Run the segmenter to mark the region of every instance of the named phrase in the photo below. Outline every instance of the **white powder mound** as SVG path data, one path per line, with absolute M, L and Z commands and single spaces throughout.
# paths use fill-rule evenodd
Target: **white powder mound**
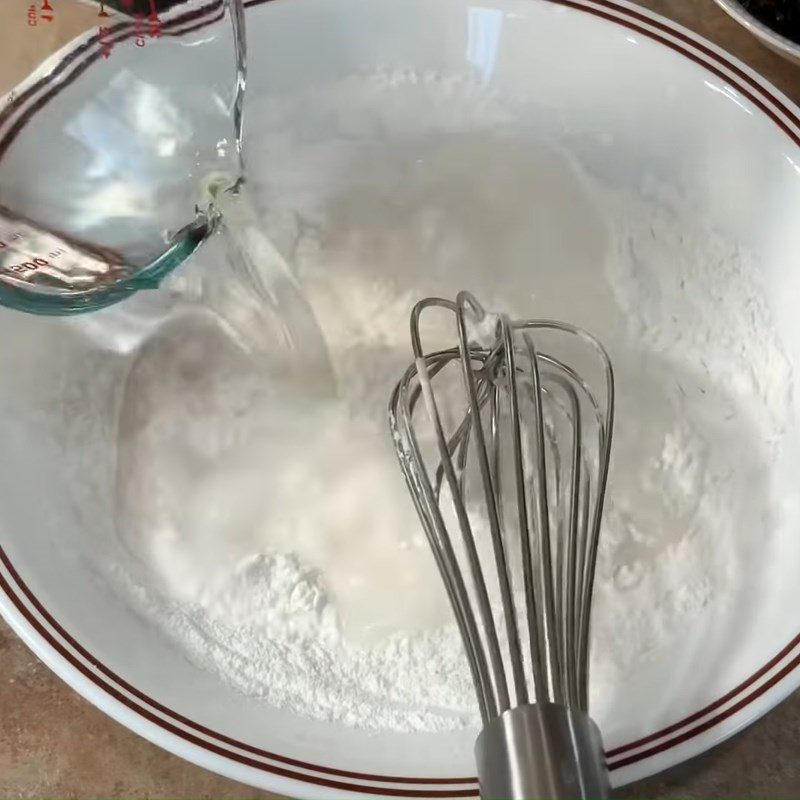
M 403 731 L 432 731 L 459 728 L 473 712 L 472 683 L 464 668 L 461 642 L 448 627 L 411 636 L 396 635 L 370 647 L 352 646 L 342 639 L 337 610 L 327 599 L 320 575 L 304 566 L 292 555 L 255 556 L 252 561 L 240 565 L 224 588 L 208 603 L 171 602 L 154 594 L 151 588 L 133 588 L 126 576 L 116 576 L 127 586 L 131 599 L 184 648 L 192 659 L 244 693 L 311 718 L 376 729 Z
M 251 182 L 269 210 L 265 227 L 292 266 L 326 340 L 339 390 L 337 397 L 306 397 L 236 349 L 214 317 L 189 310 L 152 335 L 130 369 L 121 410 L 118 491 L 121 535 L 136 561 L 111 564 L 107 568 L 138 609 L 176 641 L 194 661 L 249 695 L 309 717 L 373 729 L 440 731 L 476 723 L 475 703 L 466 661 L 391 450 L 385 415 L 389 392 L 409 362 L 408 313 L 416 298 L 470 288 L 491 309 L 568 319 L 596 333 L 611 352 L 617 375 L 618 421 L 597 581 L 592 696 L 601 724 L 616 691 L 728 603 L 749 552 L 742 529 L 757 539 L 769 529 L 768 463 L 775 458 L 789 417 L 792 372 L 773 327 L 752 256 L 677 211 L 679 200 L 651 189 L 641 194 L 595 186 L 572 160 L 552 146 L 503 129 L 511 119 L 498 101 L 459 82 L 395 73 L 351 79 L 249 112 L 252 126 L 263 134 L 263 145 L 250 153 Z M 339 130 L 338 139 L 315 132 Z

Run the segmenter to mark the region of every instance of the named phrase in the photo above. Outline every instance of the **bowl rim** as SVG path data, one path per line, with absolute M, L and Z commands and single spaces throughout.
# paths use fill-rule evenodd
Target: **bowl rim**
M 239 742 L 189 720 L 147 696 L 114 673 L 71 636 L 37 598 L 12 563 L 10 553 L 0 543 L 0 613 L 29 647 L 57 674 L 83 696 L 125 726 L 180 757 L 234 779 L 292 796 L 329 798 L 354 797 L 409 797 L 432 798 L 478 797 L 475 777 L 434 778 L 372 775 L 299 761 Z M 611 749 L 607 755 L 614 785 L 622 785 L 676 765 L 713 747 L 764 715 L 800 685 L 800 633 L 750 677 L 713 702 L 685 718 L 633 742 Z M 665 46 L 732 86 L 775 124 L 800 148 L 800 109 L 760 75 L 716 45 L 672 21 L 625 0 L 528 0 L 561 6 L 598 17 Z M 99 41 L 83 41 L 67 56 L 68 66 L 55 87 L 38 85 L 22 93 L 0 113 L 0 154 L 29 119 L 77 73 L 100 59 Z M 213 15 L 223 0 L 209 0 L 200 8 Z M 248 7 L 259 6 L 271 0 L 245 0 Z M 195 16 L 192 24 L 200 28 L 205 20 Z
M 800 59 L 800 44 L 779 33 L 756 17 L 741 4 L 740 0 L 715 0 L 719 7 L 756 37 L 785 54 L 796 59 Z

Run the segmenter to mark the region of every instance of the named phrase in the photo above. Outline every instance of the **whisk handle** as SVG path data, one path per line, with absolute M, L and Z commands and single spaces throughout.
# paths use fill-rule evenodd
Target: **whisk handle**
M 476 741 L 476 755 L 481 795 L 484 800 L 601 800 L 609 796 L 609 782 L 599 729 L 588 715 L 554 704 L 531 704 L 510 709 L 486 725 Z

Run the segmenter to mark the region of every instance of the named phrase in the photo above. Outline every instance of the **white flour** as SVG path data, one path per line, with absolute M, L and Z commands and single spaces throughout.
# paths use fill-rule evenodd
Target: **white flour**
M 404 74 L 347 80 L 307 97 L 251 111 L 266 144 L 250 158 L 254 182 L 270 210 L 266 227 L 293 267 L 326 337 L 341 396 L 310 398 L 237 350 L 212 316 L 188 312 L 163 328 L 142 348 L 128 378 L 122 410 L 118 486 L 121 533 L 139 566 L 116 564 L 111 568 L 139 609 L 167 632 L 192 659 L 248 694 L 311 717 L 374 729 L 443 730 L 475 722 L 475 706 L 467 667 L 430 557 L 391 452 L 385 417 L 389 391 L 409 360 L 407 314 L 416 298 L 470 288 L 490 306 L 520 314 L 560 316 L 593 330 L 608 346 L 617 371 L 619 420 L 598 578 L 592 693 L 597 717 L 612 713 L 614 691 L 688 630 L 704 625 L 728 602 L 750 548 L 737 531 L 766 531 L 769 508 L 764 465 L 774 458 L 788 417 L 791 372 L 766 310 L 756 268 L 748 254 L 675 211 L 680 200 L 649 189 L 643 195 L 594 187 L 567 157 L 544 144 L 502 130 L 507 117 L 500 104 L 457 83 Z M 336 142 L 314 136 L 317 127 L 342 131 Z

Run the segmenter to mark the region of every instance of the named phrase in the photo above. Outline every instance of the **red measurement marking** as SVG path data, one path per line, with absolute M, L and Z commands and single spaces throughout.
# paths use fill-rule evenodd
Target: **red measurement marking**
M 158 39 L 161 35 L 161 21 L 158 16 L 158 12 L 154 11 L 148 16 L 140 12 L 135 17 L 135 30 L 136 36 L 135 43 L 137 47 L 144 47 L 147 43 L 147 35 L 152 39 Z M 155 9 L 155 5 L 151 7 Z
M 150 33 L 152 38 L 158 38 L 161 34 L 161 26 L 162 24 L 155 7 L 154 0 L 151 0 L 151 6 L 152 10 L 151 15 L 151 22 Z
M 110 57 L 113 50 L 113 43 L 110 38 L 110 29 L 102 25 L 98 27 L 98 42 L 100 46 L 100 52 L 103 58 L 107 59 Z
M 145 47 L 147 35 L 152 39 L 160 38 L 161 34 L 161 21 L 157 15 L 154 18 L 151 14 L 148 18 L 142 12 L 135 14 L 135 45 L 138 47 Z
M 38 271 L 40 268 L 52 266 L 46 259 L 36 257 L 29 261 L 9 265 L 0 267 L 0 273 L 15 274 Z
M 41 0 L 41 5 L 37 7 L 36 3 L 30 4 L 27 9 L 27 22 L 29 27 L 36 27 L 42 19 L 47 22 L 52 22 L 54 18 L 55 14 L 54 8 L 49 0 Z

